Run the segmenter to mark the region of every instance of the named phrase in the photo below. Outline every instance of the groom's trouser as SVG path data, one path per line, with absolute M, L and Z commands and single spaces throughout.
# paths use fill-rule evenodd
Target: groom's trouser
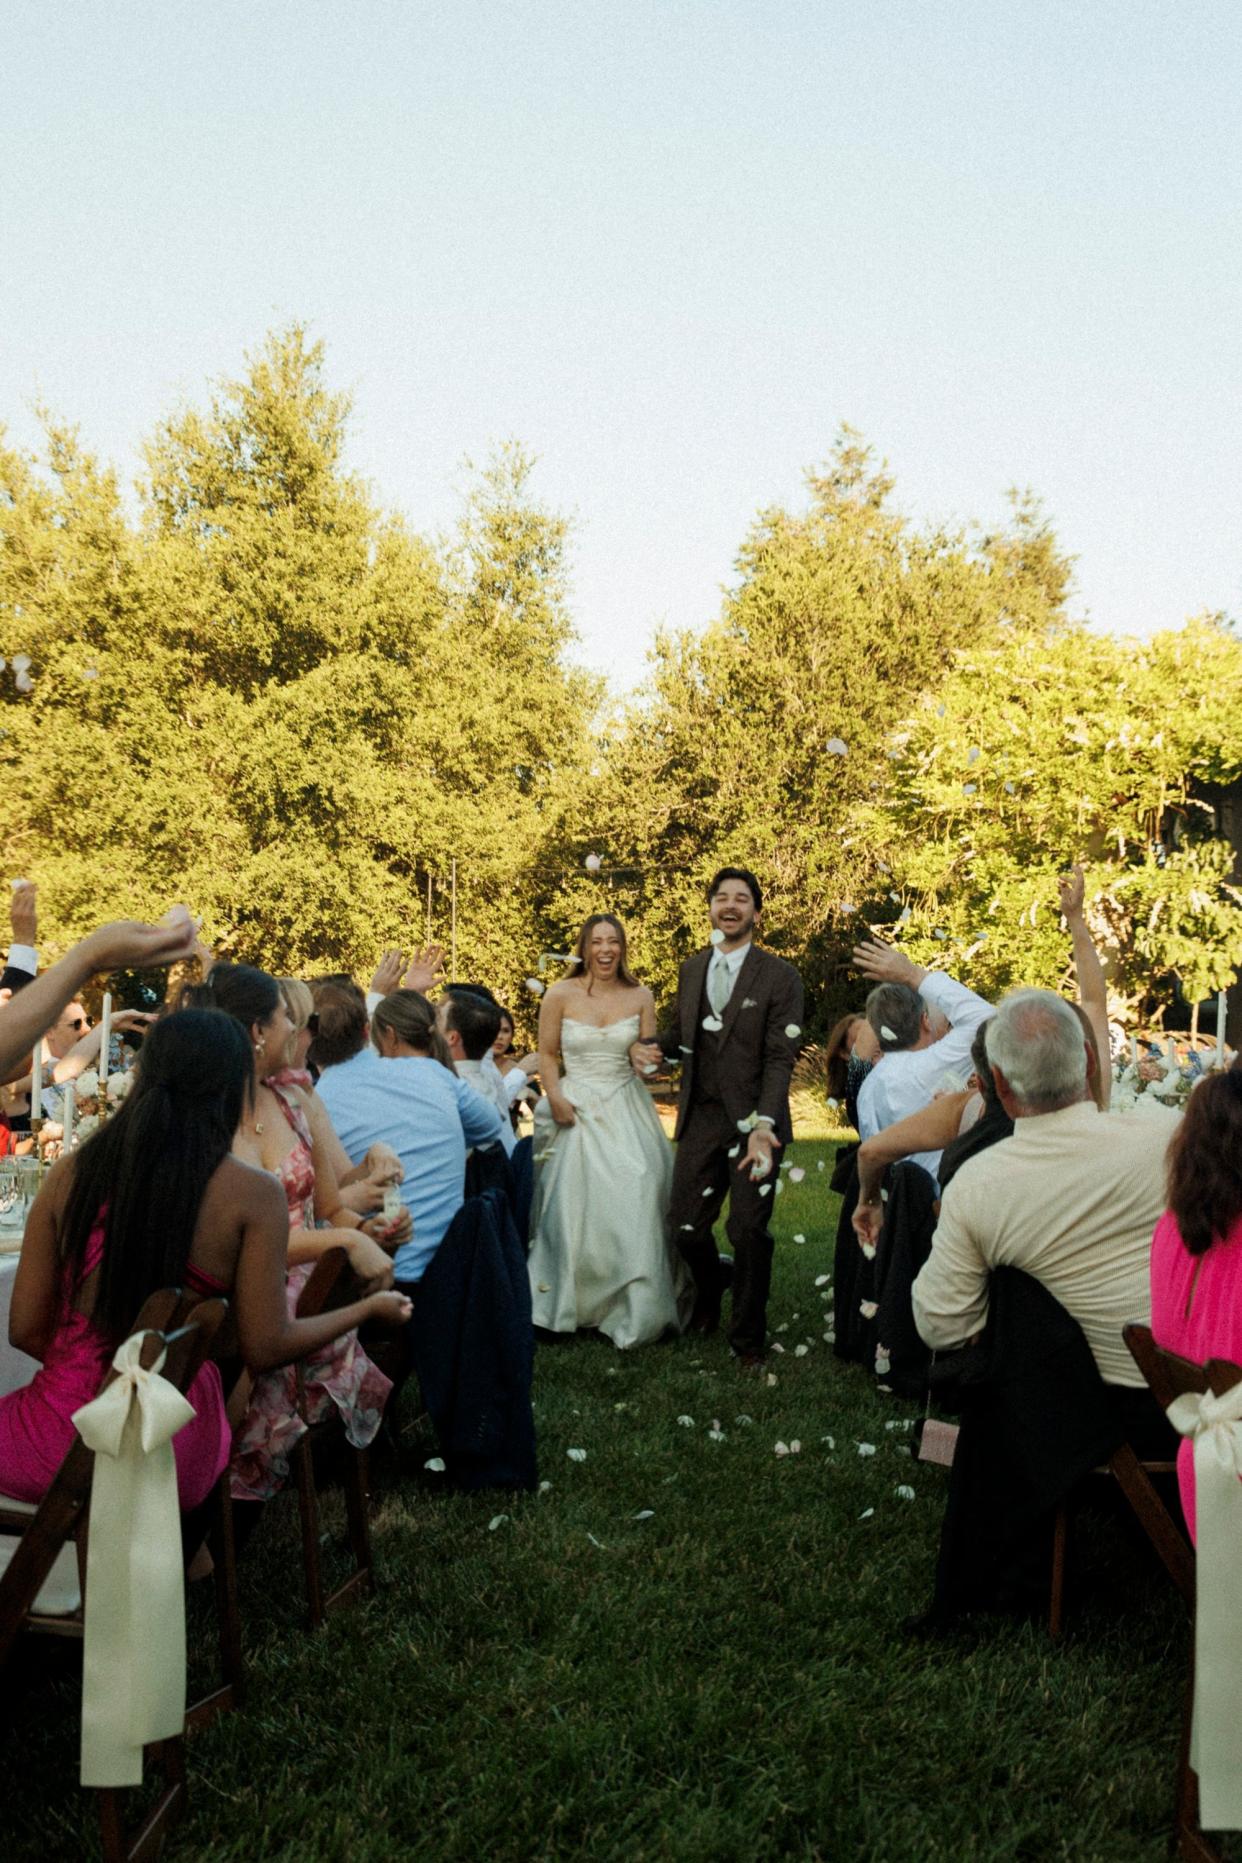
M 774 1244 L 767 1225 L 774 1188 L 761 1198 L 759 1185 L 737 1167 L 747 1142 L 721 1103 L 701 1101 L 692 1105 L 677 1146 L 670 1210 L 671 1235 L 695 1279 L 700 1306 L 718 1312 L 724 1284 L 712 1231 L 726 1197 L 730 1200 L 726 1231 L 734 1259 L 730 1343 L 739 1352 L 762 1352 L 766 1338 L 766 1312 Z M 772 1186 L 775 1170 L 764 1182 Z

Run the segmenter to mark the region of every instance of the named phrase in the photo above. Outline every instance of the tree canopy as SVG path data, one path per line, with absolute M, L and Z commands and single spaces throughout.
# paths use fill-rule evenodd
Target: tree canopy
M 601 714 L 602 687 L 574 665 L 566 521 L 537 500 L 532 459 L 512 443 L 472 474 L 455 535 L 434 542 L 385 509 L 347 466 L 349 400 L 327 385 L 323 349 L 298 326 L 269 336 L 240 377 L 159 423 L 132 503 L 71 427 L 48 417 L 38 460 L 0 443 L 0 719 L 7 869 L 41 881 L 45 937 L 53 949 L 105 916 L 191 902 L 218 948 L 283 971 L 368 966 L 381 945 L 445 931 L 449 872 L 458 863 L 458 974 L 482 976 L 511 1000 L 542 950 L 565 950 L 585 912 L 610 907 L 630 922 L 633 961 L 662 996 L 703 931 L 705 881 L 726 860 L 755 866 L 768 889 L 767 940 L 800 962 L 820 1021 L 861 994 L 848 975 L 848 948 L 871 925 L 991 992 L 1018 980 L 1061 983 L 1070 947 L 1055 912 L 1055 871 L 1073 857 L 1086 860 L 1089 898 L 1117 990 L 1141 1015 L 1222 986 L 1242 959 L 1242 905 L 1215 803 L 1242 770 L 1230 722 L 1242 697 L 1242 645 L 1218 617 L 1136 644 L 1092 633 L 1068 618 L 1072 568 L 1034 496 L 1014 492 L 1008 524 L 988 533 L 915 526 L 894 506 L 892 477 L 858 435 L 844 428 L 824 465 L 808 474 L 804 508 L 761 510 L 741 544 L 719 617 L 702 631 L 660 635 L 645 689 L 613 716 Z

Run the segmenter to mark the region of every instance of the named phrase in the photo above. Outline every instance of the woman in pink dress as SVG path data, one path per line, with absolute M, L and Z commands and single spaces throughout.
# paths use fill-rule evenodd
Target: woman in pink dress
M 174 1285 L 205 1296 L 224 1294 L 232 1300 L 241 1349 L 249 1364 L 268 1367 L 305 1354 L 369 1316 L 400 1320 L 409 1306 L 387 1293 L 315 1320 L 291 1321 L 286 1312 L 283 1277 L 288 1222 L 285 1201 L 269 1176 L 231 1155 L 252 1091 L 251 1047 L 235 1023 L 223 1016 L 191 1011 L 165 1018 L 145 1038 L 132 1091 L 116 1114 L 85 1144 L 53 1167 L 30 1214 L 10 1307 L 10 1342 L 42 1362 L 30 1385 L 0 1400 L 0 1493 L 31 1502 L 42 1498 L 74 1438 L 73 1413 L 95 1395 L 113 1352 L 151 1292 Z M 203 1365 L 187 1393 L 197 1415 L 173 1438 L 181 1503 L 188 1510 L 204 1501 L 229 1460 L 230 1438 L 218 1369 Z
M 1213 1356 L 1242 1364 L 1242 1073 L 1237 1068 L 1208 1078 L 1194 1089 L 1168 1155 L 1168 1209 L 1154 1231 L 1150 1265 L 1153 1334 L 1158 1345 L 1200 1364 Z M 1193 1447 L 1188 1438 L 1179 1445 L 1178 1475 L 1184 1513 L 1193 1538 L 1195 1530 Z
M 342 1203 L 329 1151 L 316 1133 L 317 1114 L 310 1095 L 299 1085 L 285 1084 L 293 1025 L 276 979 L 250 966 L 218 963 L 193 998 L 221 1009 L 241 1025 L 250 1040 L 254 1073 L 253 1102 L 241 1120 L 234 1147 L 236 1155 L 278 1177 L 287 1208 L 286 1303 L 291 1317 L 318 1258 L 334 1245 L 346 1248 L 356 1276 L 371 1290 L 391 1287 L 392 1266 L 389 1252 L 411 1233 L 408 1211 L 392 1222 L 373 1217 L 365 1220 Z M 257 1379 L 234 1448 L 230 1485 L 235 1499 L 261 1501 L 271 1497 L 288 1479 L 290 1451 L 307 1429 L 297 1407 L 295 1373 L 287 1366 Z M 364 1448 L 377 1434 L 392 1382 L 373 1364 L 351 1329 L 308 1357 L 304 1370 L 308 1421 L 314 1424 L 336 1407 L 350 1443 Z

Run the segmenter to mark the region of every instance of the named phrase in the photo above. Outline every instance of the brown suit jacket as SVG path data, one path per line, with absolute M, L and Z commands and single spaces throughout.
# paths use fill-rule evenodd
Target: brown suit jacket
M 785 1145 L 793 1139 L 788 1100 L 790 1079 L 801 1043 L 804 987 L 796 970 L 789 964 L 752 944 L 736 979 L 718 1038 L 717 1075 L 724 1104 L 735 1123 L 757 1111 L 774 1119 L 777 1138 Z M 657 1037 L 664 1052 L 671 1059 L 679 1056 L 682 1064 L 676 1132 L 681 1137 L 694 1098 L 695 1058 L 702 1037 L 701 1020 L 705 1012 L 704 983 L 713 948 L 708 947 L 689 958 L 680 968 L 675 1026 Z M 785 1033 L 791 1026 L 799 1031 L 795 1037 Z

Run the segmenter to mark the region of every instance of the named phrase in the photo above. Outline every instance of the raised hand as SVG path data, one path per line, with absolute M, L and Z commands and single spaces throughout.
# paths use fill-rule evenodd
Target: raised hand
M 430 944 L 424 948 L 413 952 L 402 980 L 403 987 L 425 995 L 438 983 L 443 981 L 444 971 L 444 951 L 442 945 Z
M 870 939 L 855 947 L 853 953 L 853 964 L 864 976 L 875 982 L 905 983 L 917 990 L 928 973 L 926 969 L 917 965 L 903 952 L 876 939 Z
M 1061 912 L 1068 921 L 1083 918 L 1085 887 L 1085 875 L 1081 863 L 1076 863 L 1069 871 L 1058 876 L 1057 882 Z
M 187 908 L 180 905 L 172 908 L 158 924 L 124 920 L 105 925 L 89 935 L 69 956 L 81 958 L 88 975 L 120 969 L 162 968 L 188 958 L 193 950 L 198 930 Z
M 37 888 L 34 882 L 22 879 L 13 887 L 10 908 L 10 916 L 13 943 L 30 946 L 37 946 Z
M 400 986 L 403 971 L 406 962 L 405 955 L 400 949 L 394 948 L 384 951 L 372 978 L 370 988 L 372 993 L 384 996 L 389 994 Z

